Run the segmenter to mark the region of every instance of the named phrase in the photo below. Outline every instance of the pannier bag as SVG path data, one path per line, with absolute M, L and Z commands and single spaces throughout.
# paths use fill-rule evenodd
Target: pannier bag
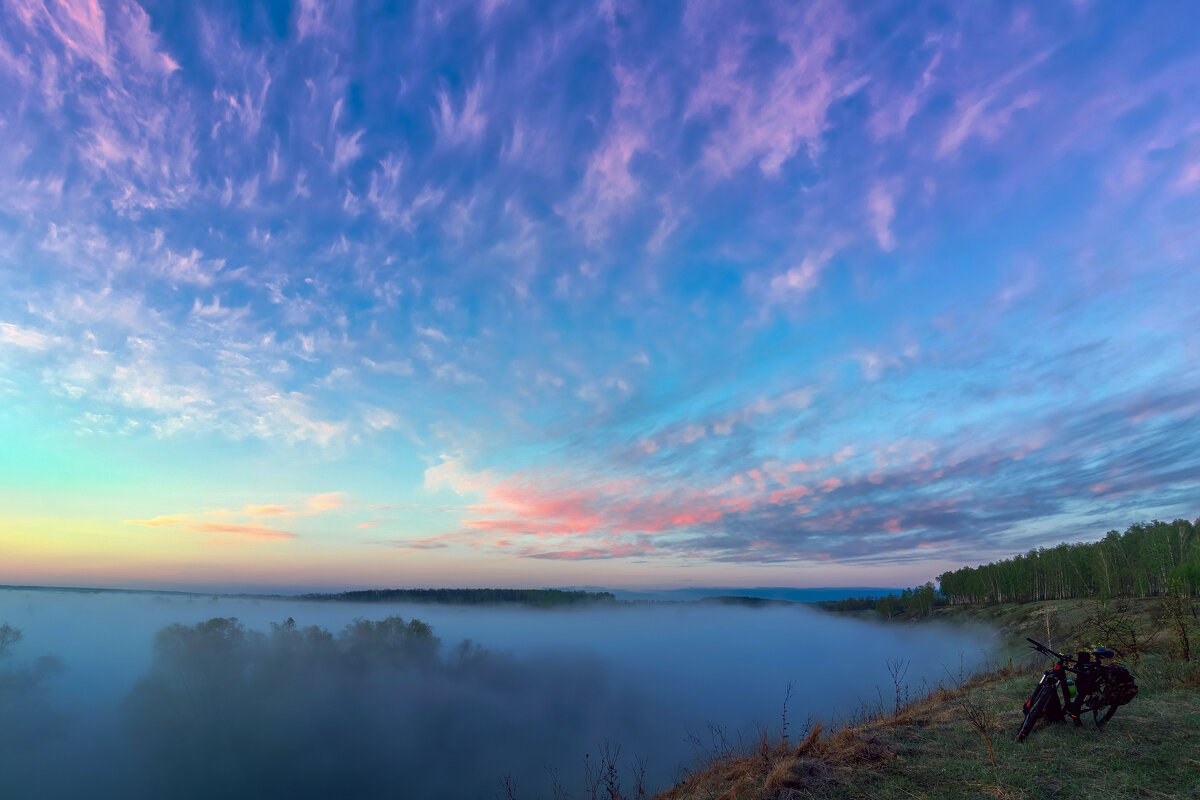
M 1104 675 L 1102 679 L 1102 689 L 1105 700 L 1114 705 L 1120 706 L 1130 703 L 1138 693 L 1138 688 L 1132 675 L 1126 668 L 1118 665 L 1105 665 L 1104 670 Z

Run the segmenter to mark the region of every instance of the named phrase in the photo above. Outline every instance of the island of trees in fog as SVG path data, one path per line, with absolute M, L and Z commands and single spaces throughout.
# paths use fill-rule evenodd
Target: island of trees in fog
M 214 618 L 196 624 L 169 624 L 154 637 L 153 662 L 120 702 L 118 714 L 105 722 L 105 734 L 71 753 L 69 773 L 50 769 L 70 745 L 71 713 L 55 704 L 48 685 L 63 668 L 58 658 L 46 657 L 27 665 L 12 662 L 23 633 L 9 624 L 0 625 L 0 732 L 0 795 L 10 797 L 127 796 L 162 797 L 426 797 L 471 798 L 495 795 L 501 776 L 514 772 L 529 786 L 546 773 L 542 763 L 574 764 L 573 740 L 580 730 L 603 728 L 612 708 L 628 711 L 595 660 L 545 658 L 535 662 L 519 661 L 466 640 L 447 648 L 423 621 L 392 616 L 381 620 L 357 619 L 336 633 L 318 626 L 299 626 L 290 618 L 258 633 L 233 618 Z M 530 752 L 540 754 L 533 771 L 518 769 Z

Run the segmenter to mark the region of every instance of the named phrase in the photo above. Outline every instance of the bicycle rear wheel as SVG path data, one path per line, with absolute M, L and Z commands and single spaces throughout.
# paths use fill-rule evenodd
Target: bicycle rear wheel
M 1054 687 L 1050 684 L 1043 684 L 1027 706 L 1025 717 L 1018 731 L 1016 738 L 1018 743 L 1024 740 L 1031 731 L 1036 723 L 1041 717 L 1054 692 Z

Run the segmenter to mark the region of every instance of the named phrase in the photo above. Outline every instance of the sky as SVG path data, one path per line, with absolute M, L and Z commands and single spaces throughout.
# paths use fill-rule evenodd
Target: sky
M 0 583 L 157 587 L 586 586 L 606 587 L 912 585 L 951 569 L 1157 519 L 1200 516 L 1200 11 L 1190 2 L 599 2 L 227 3 L 0 0 Z

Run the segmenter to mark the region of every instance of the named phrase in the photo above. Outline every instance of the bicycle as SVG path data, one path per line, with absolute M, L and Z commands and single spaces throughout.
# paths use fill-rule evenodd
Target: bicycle
M 1112 659 L 1117 654 L 1109 648 L 1101 647 L 1088 651 L 1081 651 L 1074 657 L 1056 652 L 1034 640 L 1028 638 L 1031 648 L 1057 660 L 1052 669 L 1046 670 L 1024 706 L 1024 718 L 1016 736 L 1017 743 L 1023 741 L 1044 714 L 1049 721 L 1061 721 L 1067 716 L 1071 717 L 1077 726 L 1082 725 L 1080 715 L 1090 710 L 1097 728 L 1102 728 L 1112 718 L 1118 707 L 1131 701 L 1138 690 L 1133 678 L 1126 668 L 1117 664 L 1104 664 L 1102 659 Z M 1068 678 L 1068 673 L 1075 673 L 1075 679 Z

